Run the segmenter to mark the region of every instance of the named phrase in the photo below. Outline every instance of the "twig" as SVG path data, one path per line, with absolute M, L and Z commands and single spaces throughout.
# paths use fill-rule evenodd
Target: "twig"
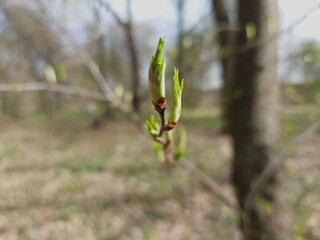
M 300 17 L 296 20 L 287 28 L 278 33 L 276 33 L 270 34 L 270 36 L 266 38 L 262 38 L 256 39 L 245 44 L 234 50 L 227 53 L 224 53 L 224 57 L 226 57 L 230 55 L 234 55 L 240 53 L 242 53 L 261 46 L 265 44 L 268 44 L 279 39 L 285 35 L 290 33 L 298 26 L 311 14 L 316 11 L 320 9 L 320 3 L 307 11 Z M 214 62 L 216 62 L 220 61 L 221 56 L 217 55 L 219 56 L 211 57 L 207 60 L 206 60 L 194 67 L 189 67 L 182 70 L 181 73 L 187 72 L 188 71 L 192 71 L 203 66 L 205 66 Z M 218 33 L 227 30 L 232 31 L 236 31 L 236 32 L 240 31 L 240 26 L 238 25 L 224 23 L 222 24 L 217 24 L 215 32 Z
M 103 94 L 106 102 L 110 107 L 115 109 L 127 118 L 129 121 L 134 123 L 135 127 L 141 132 L 147 136 L 147 131 L 141 123 L 139 116 L 126 107 L 123 103 L 114 93 L 108 82 L 104 77 L 88 52 L 84 47 L 80 45 L 74 37 L 64 26 L 60 21 L 56 20 L 56 18 L 48 13 L 48 17 L 51 22 L 57 29 L 63 33 L 63 37 L 71 42 L 71 47 L 77 52 L 80 59 L 87 67 Z M 44 5 L 43 7 L 45 10 L 46 8 Z
M 307 11 L 300 17 L 292 23 L 289 27 L 278 33 L 275 33 L 270 36 L 271 37 L 260 39 L 256 39 L 255 41 L 249 42 L 246 44 L 245 44 L 238 49 L 233 53 L 232 52 L 229 54 L 233 54 L 242 53 L 252 49 L 255 48 L 259 47 L 265 44 L 268 44 L 282 37 L 282 36 L 291 32 L 299 25 L 311 14 L 316 11 L 320 8 L 320 3 L 319 3 Z
M 24 92 L 41 91 L 45 91 L 61 93 L 91 99 L 105 102 L 106 100 L 105 96 L 99 92 L 92 90 L 74 87 L 68 85 L 60 84 L 41 83 L 37 82 L 32 82 L 28 83 L 24 83 L 4 84 L 0 84 L 0 92 Z
M 317 121 L 296 137 L 289 146 L 291 146 L 286 148 L 273 160 L 273 161 L 269 163 L 263 171 L 255 182 L 250 192 L 247 197 L 245 205 L 249 206 L 252 201 L 253 201 L 256 194 L 263 188 L 270 178 L 272 176 L 280 169 L 283 163 L 287 158 L 286 158 L 289 154 L 291 149 L 290 147 L 295 145 L 306 139 L 306 137 L 310 136 L 316 132 L 320 129 L 320 121 Z
M 166 110 L 165 106 L 164 108 L 160 110 L 156 108 L 155 109 L 159 114 L 161 121 L 161 127 L 158 137 L 160 138 L 162 135 L 165 129 L 166 124 L 165 119 L 165 108 Z
M 99 4 L 105 8 L 114 18 L 117 22 L 119 24 L 125 27 L 127 24 L 127 22 L 123 21 L 120 17 L 110 5 L 108 2 L 100 0 L 98 0 Z
M 240 209 L 234 201 L 227 195 L 225 193 L 219 185 L 219 184 L 214 181 L 206 175 L 194 165 L 189 161 L 184 158 L 183 157 L 180 161 L 180 166 L 190 173 L 196 176 L 200 182 L 212 192 L 218 198 L 226 205 L 229 207 L 238 211 L 242 211 Z
M 165 131 L 169 131 L 173 129 L 171 128 L 170 128 L 166 122 L 165 112 L 166 108 L 165 106 L 160 107 L 156 106 L 155 105 L 155 109 L 158 113 L 160 117 L 161 121 L 161 125 L 159 133 L 157 138 L 155 139 L 154 140 L 160 143 L 161 143 L 165 157 L 165 164 L 170 165 L 172 162 L 172 139 L 170 139 L 167 135 L 167 139 L 165 141 L 163 138 L 163 134 Z

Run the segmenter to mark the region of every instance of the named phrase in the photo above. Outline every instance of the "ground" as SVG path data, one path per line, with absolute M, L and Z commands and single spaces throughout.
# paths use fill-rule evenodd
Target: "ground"
M 165 167 L 158 163 L 149 140 L 138 132 L 135 127 L 124 120 L 105 121 L 98 129 L 92 129 L 84 116 L 65 113 L 51 118 L 40 116 L 30 116 L 18 121 L 2 120 L 0 126 L 0 239 L 10 240 L 17 239 L 39 240 L 60 239 L 76 240 L 107 239 L 137 239 L 174 240 L 239 239 L 239 234 L 237 230 L 238 218 L 235 212 L 224 205 L 213 195 L 201 186 L 197 180 L 182 168 L 178 167 L 172 169 Z M 320 239 L 320 191 L 318 185 L 320 177 L 319 151 L 320 135 L 316 134 L 309 137 L 302 143 L 293 147 L 283 169 L 286 174 L 292 194 L 287 200 L 289 205 L 293 206 L 295 219 L 294 227 L 298 239 Z M 221 123 L 217 109 L 199 108 L 185 110 L 181 118 L 188 131 L 188 145 L 186 157 L 224 188 L 227 194 L 232 194 L 232 188 L 229 183 L 231 155 L 230 139 L 220 134 L 218 130 Z M 283 148 L 288 148 L 294 136 L 320 117 L 320 111 L 317 106 L 285 107 L 282 113 L 283 141 Z

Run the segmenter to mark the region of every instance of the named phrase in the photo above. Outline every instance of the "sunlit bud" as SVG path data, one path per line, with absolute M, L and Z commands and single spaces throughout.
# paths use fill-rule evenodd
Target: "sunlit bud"
M 146 127 L 152 137 L 154 138 L 158 137 L 159 131 L 159 125 L 154 116 L 155 115 L 151 115 L 150 123 L 147 119 L 146 122 Z
M 169 128 L 174 128 L 176 125 L 180 117 L 181 113 L 181 99 L 183 87 L 183 78 L 180 86 L 179 79 L 179 73 L 178 69 L 175 68 L 174 70 L 173 83 L 173 93 L 174 97 L 173 102 L 173 106 L 172 106 L 170 119 L 168 124 Z
M 166 162 L 165 155 L 161 144 L 157 142 L 154 141 L 153 144 L 154 149 L 158 160 L 160 163 L 165 164 Z
M 185 154 L 187 140 L 187 136 L 186 129 L 184 127 L 180 127 L 180 131 L 179 132 L 177 148 L 175 154 L 174 153 L 173 165 L 177 165 L 179 161 Z
M 157 50 L 154 57 L 152 57 L 152 60 L 149 69 L 149 89 L 152 99 L 152 101 L 155 107 L 159 109 L 164 109 L 166 103 L 165 92 L 165 69 L 166 65 L 164 61 L 164 57 L 162 55 L 162 51 L 164 43 L 164 39 L 160 37 L 158 45 Z

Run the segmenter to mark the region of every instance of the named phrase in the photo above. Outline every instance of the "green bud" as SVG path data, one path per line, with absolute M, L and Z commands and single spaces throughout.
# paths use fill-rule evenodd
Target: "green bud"
M 164 43 L 164 39 L 160 37 L 157 49 L 155 55 L 152 59 L 149 69 L 149 89 L 152 99 L 152 101 L 155 107 L 160 108 L 164 108 L 164 107 L 166 103 L 165 92 L 165 69 L 166 65 L 164 61 L 164 57 L 162 55 L 162 51 Z
M 180 128 L 177 147 L 176 153 L 175 153 L 173 162 L 177 164 L 181 157 L 185 155 L 185 151 L 187 142 L 187 136 L 186 129 L 184 127 L 180 127 Z
M 174 70 L 173 83 L 173 96 L 174 94 L 173 105 L 171 111 L 171 117 L 170 115 L 169 126 L 170 128 L 174 128 L 176 125 L 180 117 L 181 113 L 181 99 L 183 87 L 183 78 L 180 86 L 179 79 L 179 73 L 178 69 L 175 68 Z
M 154 116 L 155 115 L 151 115 L 150 123 L 147 119 L 146 122 L 146 127 L 150 134 L 153 138 L 157 138 L 159 133 L 159 125 Z
M 153 142 L 153 146 L 157 157 L 160 163 L 165 164 L 166 161 L 164 152 L 161 144 L 157 142 Z

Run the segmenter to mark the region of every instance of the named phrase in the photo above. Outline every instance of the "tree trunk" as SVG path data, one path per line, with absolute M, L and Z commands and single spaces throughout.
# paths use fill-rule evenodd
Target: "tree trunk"
M 240 207 L 245 213 L 241 219 L 241 230 L 246 240 L 282 240 L 287 239 L 284 233 L 286 230 L 278 225 L 283 212 L 279 204 L 279 178 L 275 173 L 262 190 L 251 203 L 245 202 L 253 183 L 266 166 L 273 160 L 278 153 L 279 139 L 278 108 L 279 104 L 278 93 L 277 64 L 267 63 L 268 59 L 277 59 L 277 41 L 266 41 L 263 45 L 244 51 L 240 51 L 241 46 L 249 42 L 245 27 L 249 24 L 256 29 L 256 39 L 267 39 L 270 34 L 276 33 L 278 20 L 277 13 L 277 0 L 238 0 L 238 8 L 240 31 L 237 41 L 238 53 L 233 53 L 237 58 L 234 77 L 232 81 L 232 92 L 233 96 L 230 113 L 231 133 L 233 139 L 234 157 L 232 178 Z
M 127 0 L 127 11 L 128 21 L 124 24 L 125 28 L 130 57 L 131 58 L 132 78 L 132 92 L 133 96 L 132 103 L 133 111 L 138 112 L 140 112 L 141 103 L 140 88 L 140 78 L 139 61 L 136 44 L 135 41 L 133 31 L 132 17 L 131 6 L 131 0 Z
M 132 76 L 132 91 L 133 95 L 132 106 L 134 111 L 136 112 L 140 112 L 141 99 L 140 94 L 140 80 L 139 65 L 139 61 L 137 53 L 137 49 L 135 43 L 133 33 L 132 24 L 131 20 L 127 23 L 126 28 L 127 41 L 128 43 L 130 56 L 131 60 Z

